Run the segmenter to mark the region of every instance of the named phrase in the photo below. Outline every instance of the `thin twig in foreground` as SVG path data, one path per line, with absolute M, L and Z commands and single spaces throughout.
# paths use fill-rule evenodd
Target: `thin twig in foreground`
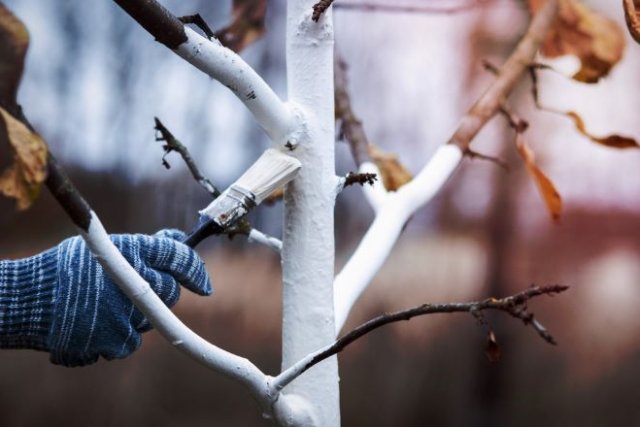
M 195 180 L 215 198 L 220 195 L 220 191 L 216 188 L 210 180 L 204 176 L 191 156 L 188 150 L 162 123 L 156 116 L 155 119 L 155 129 L 160 133 L 156 137 L 156 141 L 162 141 L 166 143 L 163 146 L 165 153 L 163 157 L 163 165 L 168 169 L 170 166 L 164 157 L 172 151 L 176 151 L 180 154 L 190 171 Z
M 337 340 L 333 344 L 307 356 L 284 371 L 273 380 L 272 385 L 276 390 L 280 390 L 308 369 L 322 361 L 338 353 L 353 342 L 372 331 L 390 323 L 407 320 L 417 316 L 439 313 L 456 313 L 463 312 L 470 313 L 477 318 L 479 312 L 486 310 L 495 310 L 504 312 L 518 319 L 522 320 L 525 325 L 529 325 L 549 344 L 556 345 L 556 341 L 542 324 L 537 321 L 527 308 L 527 301 L 542 295 L 554 295 L 565 291 L 570 287 L 561 285 L 553 285 L 541 287 L 536 286 L 508 297 L 498 299 L 490 298 L 480 301 L 466 303 L 426 304 L 409 309 L 382 315 L 368 321 Z

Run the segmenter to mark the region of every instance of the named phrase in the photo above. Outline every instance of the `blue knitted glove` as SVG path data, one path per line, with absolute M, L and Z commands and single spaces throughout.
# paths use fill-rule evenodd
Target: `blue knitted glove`
M 100 355 L 108 360 L 127 357 L 141 345 L 141 333 L 150 329 L 150 324 L 105 273 L 80 236 L 62 241 L 57 247 L 29 258 L 12 261 L 0 261 L 0 348 L 25 348 L 50 351 L 52 363 L 68 366 L 80 366 L 95 363 Z M 153 235 L 112 235 L 112 240 L 128 261 L 151 286 L 167 306 L 171 307 L 177 302 L 180 294 L 179 282 L 188 289 L 200 295 L 209 295 L 212 291 L 208 275 L 202 260 L 194 251 L 178 241 L 185 237 L 184 233 L 174 230 L 166 230 Z

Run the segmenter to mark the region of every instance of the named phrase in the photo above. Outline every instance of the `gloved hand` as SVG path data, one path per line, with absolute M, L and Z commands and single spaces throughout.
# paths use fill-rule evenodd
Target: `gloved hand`
M 49 351 L 53 363 L 68 366 L 80 366 L 95 363 L 100 355 L 108 360 L 127 357 L 141 345 L 141 333 L 150 329 L 150 324 L 105 273 L 82 239 L 78 236 L 63 241 L 56 247 L 30 258 L 11 261 L 0 261 L 0 348 L 26 348 Z M 136 234 L 112 235 L 112 240 L 128 261 L 151 286 L 167 306 L 172 307 L 179 299 L 180 289 L 178 282 L 188 289 L 200 295 L 210 295 L 212 288 L 203 261 L 194 251 L 178 241 L 186 236 L 178 230 L 164 230 L 152 236 Z

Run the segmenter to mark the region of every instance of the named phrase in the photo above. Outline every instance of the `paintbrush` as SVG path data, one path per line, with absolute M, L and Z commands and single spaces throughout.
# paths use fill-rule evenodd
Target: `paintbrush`
M 206 237 L 212 234 L 219 234 L 232 225 L 271 194 L 276 189 L 292 180 L 296 175 L 301 167 L 300 160 L 272 148 L 266 150 L 246 172 L 209 205 L 199 212 L 199 223 L 182 242 L 193 248 Z

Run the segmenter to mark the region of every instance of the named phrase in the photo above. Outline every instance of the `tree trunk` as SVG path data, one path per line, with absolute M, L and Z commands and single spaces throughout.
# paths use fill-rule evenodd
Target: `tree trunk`
M 334 225 L 333 214 L 337 181 L 335 177 L 334 144 L 335 133 L 333 71 L 333 31 L 331 11 L 327 10 L 317 23 L 311 20 L 314 0 L 289 0 L 287 7 L 287 37 L 286 44 L 288 95 L 292 106 L 301 114 L 302 130 L 291 143 L 298 146 L 290 153 L 302 161 L 303 167 L 298 176 L 286 189 L 285 202 L 285 226 L 283 240 L 283 353 L 282 366 L 285 369 L 307 354 L 333 342 L 335 338 L 333 299 L 334 251 Z M 300 396 L 312 406 L 314 424 L 324 426 L 340 426 L 338 374 L 337 358 L 333 357 L 313 368 L 286 387 L 285 394 Z

